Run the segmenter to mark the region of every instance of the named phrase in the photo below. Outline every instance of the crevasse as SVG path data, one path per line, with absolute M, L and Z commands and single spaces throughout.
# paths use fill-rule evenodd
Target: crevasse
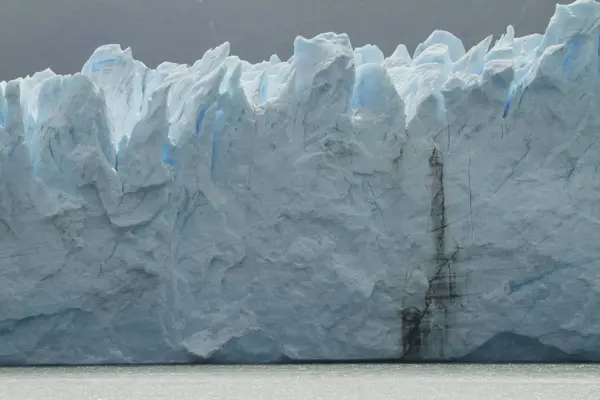
M 375 45 L 353 48 L 347 35 L 326 33 L 312 39 L 296 38 L 291 60 L 272 59 L 253 65 L 230 55 L 229 43 L 210 50 L 192 66 L 164 63 L 152 70 L 117 45 L 98 47 L 79 74 L 60 76 L 48 70 L 0 86 L 0 363 L 40 363 L 271 362 L 291 360 L 441 359 L 556 361 L 570 359 L 600 360 L 599 266 L 599 142 L 600 4 L 592 0 L 579 0 L 568 6 L 558 6 L 544 34 L 516 37 L 512 26 L 495 43 L 490 36 L 467 52 L 460 40 L 448 32 L 435 31 L 411 55 L 403 45 L 387 58 Z

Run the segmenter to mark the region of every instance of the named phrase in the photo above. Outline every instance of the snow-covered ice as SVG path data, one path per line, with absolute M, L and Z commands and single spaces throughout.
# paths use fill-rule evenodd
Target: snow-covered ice
M 287 360 L 410 359 L 501 359 L 555 360 L 574 356 L 600 361 L 600 116 L 600 2 L 581 0 L 557 8 L 544 34 L 516 37 L 512 26 L 496 41 L 490 36 L 468 51 L 450 32 L 434 31 L 411 56 L 403 45 L 387 58 L 375 45 L 354 49 L 346 34 L 325 33 L 312 39 L 297 37 L 290 61 L 276 57 L 254 66 L 231 55 L 228 43 L 211 50 L 192 66 L 164 63 L 152 70 L 117 45 L 99 47 L 77 75 L 59 76 L 49 70 L 0 85 L 0 363 L 267 362 Z

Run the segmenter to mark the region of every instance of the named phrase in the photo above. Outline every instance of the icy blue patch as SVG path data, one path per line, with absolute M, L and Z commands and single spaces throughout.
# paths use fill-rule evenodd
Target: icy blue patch
M 567 43 L 567 51 L 564 57 L 562 65 L 563 71 L 566 71 L 570 69 L 572 65 L 572 63 L 577 57 L 581 50 L 583 43 L 583 39 L 581 35 L 577 34 L 572 37 Z
M 99 72 L 102 65 L 114 62 L 118 61 L 117 60 L 116 58 L 109 58 L 111 59 L 106 59 L 92 63 L 92 72 Z
M 223 129 L 225 120 L 224 116 L 224 112 L 221 110 L 217 110 L 214 124 L 212 134 L 212 143 L 211 166 L 211 172 L 214 172 L 216 158 L 217 146 L 218 135 L 221 131 Z
M 0 113 L 0 125 L 5 125 L 5 118 L 3 113 L 1 111 Z
M 197 135 L 200 133 L 201 125 L 205 115 L 206 111 L 207 107 L 203 108 L 199 111 L 196 121 L 195 130 L 195 134 Z
M 175 167 L 175 163 L 172 158 L 171 151 L 171 149 L 168 143 L 167 143 L 163 145 L 162 154 L 162 160 L 163 162 L 172 166 Z

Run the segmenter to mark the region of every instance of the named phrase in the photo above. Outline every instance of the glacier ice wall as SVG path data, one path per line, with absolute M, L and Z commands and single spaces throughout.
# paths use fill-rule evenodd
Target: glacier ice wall
M 556 353 L 600 360 L 600 195 L 599 150 L 600 2 L 580 0 L 568 6 L 558 6 L 544 34 L 518 38 L 511 27 L 495 43 L 490 36 L 467 52 L 458 38 L 437 30 L 410 55 L 402 45 L 388 58 L 374 45 L 353 49 L 348 36 L 328 33 L 312 39 L 296 38 L 293 58 L 283 62 L 276 56 L 255 66 L 230 55 L 228 43 L 209 51 L 192 66 L 164 63 L 154 70 L 133 59 L 131 51 L 112 44 L 97 49 L 78 75 L 59 76 L 48 70 L 0 86 L 0 363 L 31 363 L 268 362 L 285 360 L 410 359 L 454 359 L 476 354 L 479 360 L 496 360 L 498 352 L 483 350 L 522 337 L 552 352 L 537 353 L 534 344 L 518 349 L 520 359 L 552 360 Z

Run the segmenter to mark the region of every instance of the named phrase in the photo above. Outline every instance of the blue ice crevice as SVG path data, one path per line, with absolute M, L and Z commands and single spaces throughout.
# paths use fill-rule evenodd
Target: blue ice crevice
M 92 72 L 99 72 L 102 66 L 103 65 L 112 63 L 118 61 L 116 58 L 108 58 L 110 59 L 106 59 L 95 62 L 92 65 Z
M 199 135 L 201 129 L 201 125 L 205 116 L 208 106 L 204 106 L 206 107 L 201 108 L 197 116 L 195 126 L 195 135 Z
M 511 109 L 514 100 L 517 93 L 517 89 L 511 89 L 511 90 L 505 103 L 502 116 L 503 119 L 506 119 Z M 521 89 L 520 92 L 519 100 L 517 104 L 517 110 L 520 108 L 524 98 L 528 90 L 528 85 L 523 84 L 518 87 Z
M 565 269 L 568 266 L 561 266 L 546 272 L 537 276 L 524 280 L 518 283 L 513 283 L 511 282 L 508 288 L 508 293 L 509 295 L 514 293 L 526 286 L 530 285 L 536 282 L 538 282 L 552 274 Z
M 506 102 L 505 101 L 502 117 L 504 119 L 506 119 L 510 111 L 513 100 L 516 93 L 516 88 L 513 86 L 510 90 Z
M 214 171 L 216 158 L 218 137 L 224 126 L 225 120 L 225 113 L 220 109 L 216 111 L 215 120 L 212 132 L 212 137 L 211 160 L 211 164 L 210 168 L 212 173 Z
M 525 96 L 527 92 L 528 88 L 528 86 L 526 86 L 522 89 L 520 98 L 519 100 L 518 107 L 519 109 Z
M 172 149 L 170 144 L 168 143 L 164 143 L 162 149 L 162 161 L 167 164 L 175 168 L 176 166 L 174 159 L 173 161 L 172 153 Z
M 567 42 L 567 50 L 563 60 L 562 67 L 563 71 L 569 71 L 572 67 L 573 61 L 577 59 L 583 45 L 583 36 L 580 34 L 576 34 L 570 38 Z
M 118 171 L 119 163 L 119 157 L 121 152 L 128 146 L 129 140 L 127 136 L 123 136 L 121 140 L 119 142 L 115 147 L 115 163 L 114 168 L 117 172 Z
M 259 90 L 260 96 L 260 100 L 261 104 L 266 104 L 268 101 L 269 97 L 268 92 L 269 94 L 269 90 L 268 86 L 269 84 L 268 80 L 268 77 L 266 73 L 263 73 L 260 80 Z
M 510 110 L 510 107 L 512 103 L 513 97 L 514 95 L 510 94 L 508 99 L 505 103 L 503 112 L 502 117 L 504 120 L 507 117 Z

